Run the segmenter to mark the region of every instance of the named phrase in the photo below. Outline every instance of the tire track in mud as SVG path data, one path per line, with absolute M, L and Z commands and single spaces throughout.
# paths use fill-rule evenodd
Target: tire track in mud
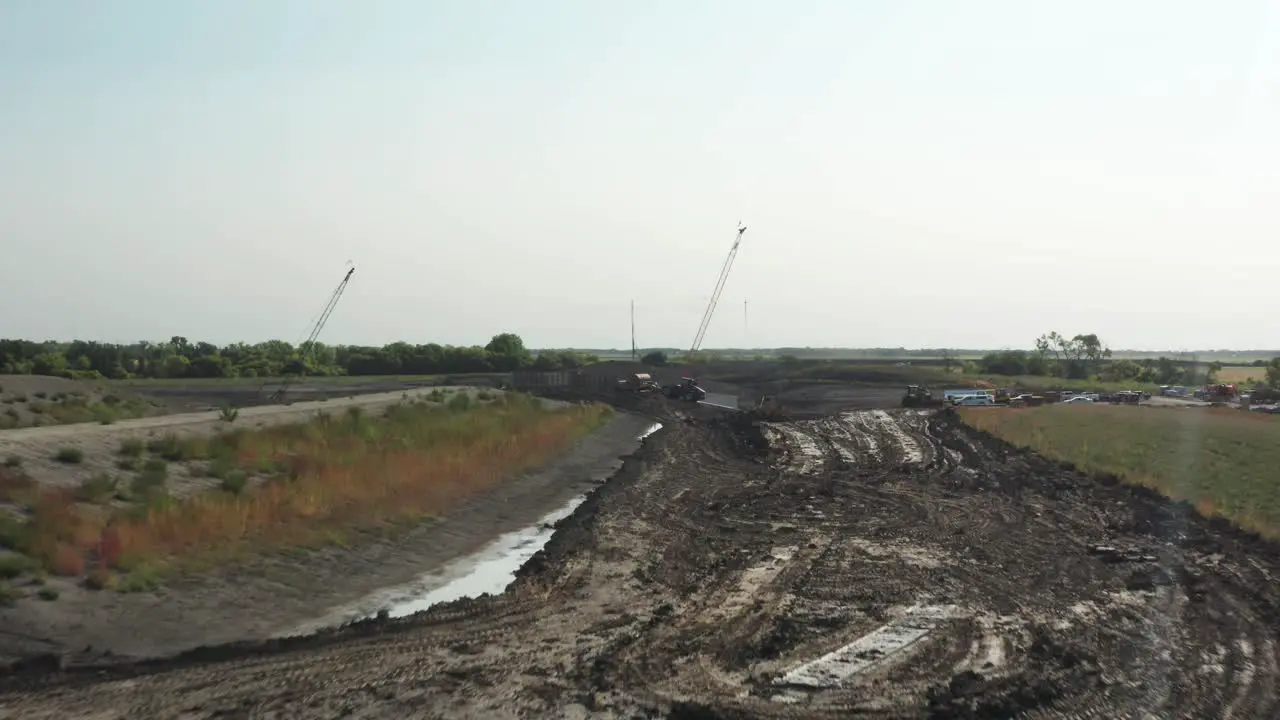
M 569 710 L 594 717 L 841 717 L 861 713 L 884 717 L 1119 717 L 1145 713 L 1171 717 L 1264 717 L 1279 714 L 1276 642 L 1280 613 L 1277 548 L 1139 489 L 1086 478 L 958 425 L 949 413 L 868 411 L 759 427 L 725 420 L 671 421 L 568 518 L 502 596 L 456 601 L 408 618 L 360 623 L 305 639 L 219 649 L 144 665 L 0 677 L 0 712 L 24 718 L 253 715 L 390 718 L 426 713 L 447 718 L 558 715 Z

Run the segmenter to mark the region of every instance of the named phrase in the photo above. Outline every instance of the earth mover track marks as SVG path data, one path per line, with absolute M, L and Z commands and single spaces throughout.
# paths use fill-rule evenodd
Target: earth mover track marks
M 1280 714 L 1276 641 L 1280 628 L 1280 555 L 1274 545 L 1191 513 L 1186 506 L 1108 479 L 1092 479 L 963 427 L 948 412 L 873 411 L 759 426 L 737 421 L 688 418 L 669 423 L 569 517 L 503 596 L 459 600 L 405 619 L 369 621 L 302 639 L 216 648 L 138 665 L 21 672 L 0 676 L 0 715 L 29 718 L 250 715 L 268 717 L 446 718 L 535 716 L 719 718 L 885 717 L 1268 717 Z

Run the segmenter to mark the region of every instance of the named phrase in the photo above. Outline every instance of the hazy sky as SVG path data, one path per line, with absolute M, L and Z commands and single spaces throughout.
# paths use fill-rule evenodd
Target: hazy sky
M 474 0 L 217 0 L 2 0 L 0 18 L 0 337 L 134 339 L 299 340 L 352 260 L 358 271 L 321 339 L 349 343 L 417 342 L 482 343 L 499 330 L 518 331 L 531 346 L 628 346 L 628 301 L 635 299 L 640 344 L 688 346 L 740 218 L 749 227 L 705 346 L 1029 346 L 1042 331 L 1095 332 L 1116 348 L 1276 347 L 1280 231 L 1280 3 L 1255 0 L 857 2 Z

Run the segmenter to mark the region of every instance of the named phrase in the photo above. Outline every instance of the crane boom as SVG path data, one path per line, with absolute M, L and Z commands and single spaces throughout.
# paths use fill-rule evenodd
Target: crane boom
M 349 269 L 344 278 L 332 294 L 328 302 L 311 331 L 307 339 L 300 348 L 304 361 L 313 346 L 317 338 L 336 306 L 354 272 L 354 267 Z
M 299 359 L 305 372 L 305 364 L 313 349 L 319 334 L 329 319 L 351 278 L 356 268 L 352 267 L 347 272 L 342 280 L 332 293 L 305 340 L 299 347 Z M 286 375 L 284 382 L 269 398 L 269 402 L 282 400 L 287 389 L 294 379 L 295 375 Z M 267 383 L 265 381 L 259 391 L 260 396 Z
M 703 316 L 688 355 L 693 356 L 700 348 L 721 295 L 739 248 L 746 226 L 740 225 L 731 248 L 724 262 L 708 305 Z

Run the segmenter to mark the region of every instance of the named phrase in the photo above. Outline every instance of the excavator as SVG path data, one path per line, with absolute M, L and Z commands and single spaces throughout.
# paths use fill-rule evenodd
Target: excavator
M 697 384 L 697 378 L 683 377 L 680 383 L 666 386 L 663 393 L 669 398 L 695 402 L 699 402 L 706 399 L 708 393 Z

